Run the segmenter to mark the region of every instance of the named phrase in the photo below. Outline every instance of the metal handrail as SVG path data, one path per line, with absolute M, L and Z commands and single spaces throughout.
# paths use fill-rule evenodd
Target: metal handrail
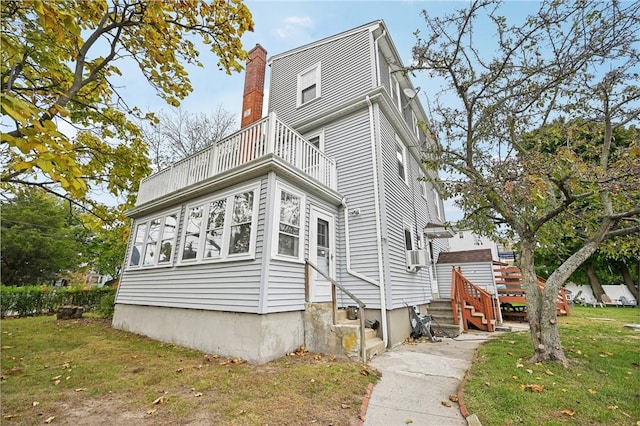
M 319 267 L 307 259 L 305 259 L 305 302 L 309 302 L 309 267 L 313 268 L 318 273 L 332 284 L 332 322 L 334 326 L 336 323 L 336 286 L 358 305 L 359 311 L 360 327 L 361 355 L 363 362 L 366 362 L 365 326 L 365 321 L 364 308 L 367 306 L 357 297 L 332 278 L 318 268 Z

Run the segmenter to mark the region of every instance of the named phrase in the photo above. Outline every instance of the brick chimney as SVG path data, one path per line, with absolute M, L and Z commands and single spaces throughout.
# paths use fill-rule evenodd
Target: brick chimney
M 249 52 L 249 58 L 246 65 L 241 124 L 241 129 L 261 119 L 262 115 L 266 66 L 266 61 L 267 51 L 259 44 L 258 44 Z

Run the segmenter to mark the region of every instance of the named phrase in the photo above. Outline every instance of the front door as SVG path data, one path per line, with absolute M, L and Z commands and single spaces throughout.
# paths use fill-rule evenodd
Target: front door
M 333 215 L 312 207 L 310 214 L 310 224 L 309 257 L 312 263 L 316 265 L 320 270 L 331 278 L 335 278 L 335 255 L 334 217 Z M 328 302 L 332 300 L 331 293 L 331 283 L 320 274 L 312 269 L 311 274 L 309 294 L 311 302 Z

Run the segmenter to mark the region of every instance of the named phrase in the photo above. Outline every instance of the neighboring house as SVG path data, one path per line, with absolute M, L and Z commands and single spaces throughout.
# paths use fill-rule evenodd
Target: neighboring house
M 204 351 L 241 357 L 251 362 L 266 362 L 304 345 L 313 350 L 329 346 L 334 324 L 318 322 L 310 325 L 319 306 L 331 305 L 331 283 L 313 270 L 305 292 L 305 262 L 306 258 L 366 304 L 366 319 L 381 321 L 378 336 L 388 348 L 404 341 L 411 331 L 407 306 L 415 306 L 423 311 L 432 298 L 435 270 L 427 267 L 448 244 L 438 235 L 425 236 L 425 225 L 444 223 L 442 200 L 430 184 L 419 179 L 435 171 L 423 169 L 421 161 L 423 149 L 434 142 L 425 132 L 426 115 L 407 75 L 383 21 L 377 21 L 271 57 L 268 117 L 261 118 L 266 52 L 259 44 L 250 53 L 245 82 L 242 130 L 142 181 L 136 206 L 128 214 L 134 219 L 124 272 L 121 276 L 113 322 L 114 327 Z M 338 290 L 336 303 L 341 308 L 355 304 L 346 294 Z
M 463 251 L 483 249 L 490 249 L 493 260 L 511 263 L 515 261 L 516 254 L 514 251 L 512 246 L 500 244 L 486 237 L 480 236 L 467 229 L 456 229 L 453 236 L 449 241 L 449 251 Z M 454 230 L 457 225 L 453 225 Z

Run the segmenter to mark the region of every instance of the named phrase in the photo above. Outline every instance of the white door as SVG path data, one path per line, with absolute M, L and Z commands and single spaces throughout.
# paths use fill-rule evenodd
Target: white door
M 314 264 L 323 272 L 331 278 L 335 278 L 335 258 L 334 254 L 335 248 L 334 216 L 312 207 L 310 214 L 309 259 Z M 311 302 L 327 302 L 332 300 L 331 293 L 331 283 L 318 273 L 312 267 L 311 271 L 309 295 Z

